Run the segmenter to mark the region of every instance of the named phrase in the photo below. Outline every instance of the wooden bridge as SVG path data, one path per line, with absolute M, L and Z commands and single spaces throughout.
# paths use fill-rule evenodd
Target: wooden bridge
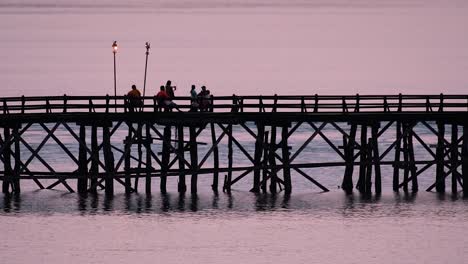
M 167 109 L 158 105 L 155 97 L 144 97 L 144 105 L 133 111 L 129 110 L 127 97 L 91 96 L 18 97 L 0 98 L 0 127 L 4 129 L 0 139 L 0 178 L 3 182 L 3 193 L 20 192 L 22 180 L 32 180 L 38 187 L 51 189 L 61 185 L 71 192 L 96 192 L 102 188 L 108 196 L 114 194 L 114 184 L 121 184 L 127 193 L 138 191 L 139 179 L 144 179 L 145 192 L 150 193 L 153 177 L 160 177 L 160 192 L 167 192 L 167 176 L 178 177 L 178 192 L 186 192 L 186 176 L 190 175 L 190 191 L 196 194 L 199 175 L 212 175 L 212 189 L 217 192 L 219 184 L 224 191 L 230 192 L 232 186 L 248 176 L 253 178 L 251 192 L 291 192 L 293 188 L 291 176 L 304 177 L 325 192 L 329 190 L 305 171 L 309 168 L 328 167 L 343 167 L 342 189 L 348 192 L 355 188 L 363 193 L 382 193 L 382 179 L 381 166 L 393 166 L 393 190 L 417 191 L 419 187 L 418 176 L 435 166 L 433 184 L 424 188 L 444 193 L 447 178 L 451 179 L 451 191 L 457 193 L 459 188 L 468 196 L 468 95 L 398 95 L 305 96 L 229 96 L 211 97 L 207 111 L 191 112 L 190 97 L 179 97 L 174 100 L 178 108 Z M 336 154 L 340 162 L 296 162 L 315 138 L 322 138 Z M 52 142 L 65 153 L 63 159 L 72 163 L 68 170 L 53 166 L 40 151 Z M 254 152 L 250 153 L 233 134 L 233 126 L 255 141 Z M 310 132 L 305 142 L 295 149 L 290 148 L 289 139 L 300 128 Z M 30 144 L 28 132 L 34 127 L 45 136 L 38 144 Z M 233 145 L 245 156 L 248 166 L 240 166 L 233 161 Z M 417 125 L 426 129 L 434 138 L 437 144 L 432 144 L 413 130 Z M 414 145 L 416 141 L 431 159 L 416 161 Z M 391 145 L 383 147 L 379 140 L 383 134 L 396 129 Z M 220 141 L 227 140 L 227 162 L 220 162 Z M 326 126 L 342 136 L 339 142 L 330 139 L 324 130 Z M 202 143 L 196 140 L 203 133 L 210 133 L 211 143 Z M 209 144 L 207 152 L 202 156 L 198 151 L 200 144 Z M 58 132 L 66 135 L 73 143 L 64 143 Z M 117 131 L 127 134 L 123 140 L 116 137 Z M 37 170 L 33 163 L 40 163 L 45 170 Z M 233 178 L 233 171 L 239 174 Z M 220 180 L 220 174 L 227 174 Z

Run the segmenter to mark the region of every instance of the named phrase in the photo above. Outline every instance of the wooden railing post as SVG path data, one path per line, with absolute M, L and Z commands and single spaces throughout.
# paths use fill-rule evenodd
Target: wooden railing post
M 67 103 L 68 99 L 66 94 L 64 94 L 63 99 L 63 113 L 67 113 Z
M 402 112 L 402 99 L 403 101 L 402 95 L 403 94 L 399 93 L 398 98 L 398 112 Z
M 439 107 L 439 112 L 443 112 L 444 110 L 444 97 L 443 93 L 440 93 L 440 98 L 439 96 L 440 100 Z
M 106 94 L 106 107 L 105 112 L 108 113 L 109 113 L 110 98 L 108 94 Z

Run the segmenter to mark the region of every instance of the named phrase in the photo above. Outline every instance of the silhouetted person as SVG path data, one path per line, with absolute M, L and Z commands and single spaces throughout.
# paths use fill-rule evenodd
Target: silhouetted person
M 198 99 L 198 97 L 197 93 L 195 89 L 196 89 L 195 85 L 193 85 L 191 86 L 190 95 L 191 105 L 190 112 L 196 112 L 199 106 Z
M 159 108 L 158 108 L 160 112 L 162 108 L 167 109 L 170 103 L 170 98 L 166 91 L 165 90 L 165 86 L 160 86 L 160 90 L 157 94 L 156 97 Z
M 174 91 L 176 90 L 176 86 L 172 86 L 170 81 L 169 79 L 166 83 L 165 88 L 167 94 L 172 101 L 175 97 Z
M 129 112 L 135 112 L 138 108 L 142 106 L 141 93 L 136 87 L 136 85 L 132 85 L 132 89 L 127 93 L 128 100 L 128 104 Z
M 208 111 L 210 103 L 210 91 L 206 89 L 206 86 L 202 86 L 201 89 L 200 93 L 196 96 L 198 97 L 200 111 Z
M 163 107 L 166 111 L 172 111 L 173 107 L 174 108 L 180 112 L 182 111 L 176 107 L 178 106 L 173 102 L 171 98 L 168 94 L 165 89 L 165 86 L 161 86 L 160 89 L 160 90 L 156 96 L 157 101 L 158 103 L 159 109 L 160 111 Z

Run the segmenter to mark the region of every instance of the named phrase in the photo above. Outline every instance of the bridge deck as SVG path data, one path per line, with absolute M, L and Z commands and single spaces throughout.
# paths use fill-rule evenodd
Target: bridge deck
M 389 165 L 393 167 L 393 190 L 407 190 L 410 183 L 413 192 L 419 189 L 418 177 L 432 166 L 436 167 L 434 183 L 426 189 L 444 192 L 446 179 L 451 176 L 452 192 L 457 193 L 459 187 L 468 195 L 468 95 L 399 95 L 305 96 L 219 96 L 201 99 L 207 106 L 203 112 L 193 111 L 189 97 L 178 97 L 172 101 L 178 106 L 174 108 L 161 107 L 156 97 L 144 97 L 144 106 L 130 109 L 128 97 L 92 96 L 17 97 L 0 98 L 0 125 L 3 129 L 0 139 L 0 178 L 3 182 L 3 192 L 20 192 L 20 180 L 31 179 L 41 188 L 65 187 L 68 191 L 75 191 L 68 182 L 76 182 L 78 192 L 96 191 L 101 188 L 111 195 L 114 191 L 114 182 L 123 185 L 126 192 L 138 191 L 138 178 L 145 178 L 145 192 L 151 192 L 151 178 L 160 177 L 160 190 L 166 192 L 166 180 L 169 175 L 179 177 L 178 192 L 186 192 L 186 175 L 190 175 L 190 191 L 197 192 L 197 175 L 213 174 L 213 190 L 217 190 L 219 183 L 219 173 L 227 173 L 221 187 L 228 192 L 240 179 L 253 175 L 252 192 L 267 191 L 267 182 L 271 193 L 283 189 L 288 193 L 292 191 L 291 173 L 305 178 L 325 192 L 329 189 L 309 175 L 307 169 L 321 167 L 344 167 L 341 188 L 350 192 L 354 187 L 364 193 L 370 193 L 372 185 L 376 194 L 382 191 L 381 166 Z M 297 160 L 316 138 L 322 138 L 337 156 L 338 161 L 319 161 L 301 162 Z M 43 156 L 41 150 L 51 142 L 65 153 L 70 164 L 68 172 L 58 169 Z M 255 147 L 252 154 L 233 134 L 234 128 L 252 137 Z M 291 148 L 290 139 L 300 127 L 309 132 L 308 138 L 297 147 Z M 197 137 L 206 132 L 211 138 L 207 153 L 199 155 Z M 390 145 L 381 150 L 380 136 L 395 128 L 394 138 Z M 31 144 L 28 133 L 34 127 L 45 135 L 40 144 Z M 233 161 L 234 145 L 250 165 L 238 166 Z M 433 138 L 421 137 L 413 128 L 418 125 L 425 129 Z M 418 161 L 414 152 L 423 150 L 432 158 Z M 59 131 L 66 133 L 73 143 L 65 143 L 55 134 Z M 225 143 L 227 163 L 220 159 L 221 142 Z M 32 161 L 40 162 L 47 170 L 38 172 Z M 330 138 L 326 128 L 340 134 L 340 138 Z M 356 185 L 353 180 L 354 167 L 358 167 L 358 179 Z M 126 138 L 118 138 L 116 131 L 124 131 Z M 56 179 L 47 187 L 42 183 L 48 179 Z M 446 126 L 451 127 L 450 135 L 446 135 Z M 210 166 L 205 165 L 208 159 L 212 160 Z M 437 141 L 434 147 L 427 142 Z M 132 145 L 138 149 L 134 155 Z

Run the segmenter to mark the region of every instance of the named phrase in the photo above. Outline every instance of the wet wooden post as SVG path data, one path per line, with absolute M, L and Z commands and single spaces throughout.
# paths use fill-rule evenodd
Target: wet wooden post
M 282 129 L 282 149 L 283 169 L 283 173 L 285 188 L 285 192 L 286 194 L 290 194 L 292 190 L 291 178 L 290 169 L 290 164 L 289 155 L 290 157 L 288 142 L 288 126 L 283 126 Z
M 197 191 L 198 171 L 198 149 L 197 138 L 196 127 L 192 126 L 190 126 L 189 131 L 189 136 L 190 140 L 189 140 L 191 160 L 192 173 L 191 180 L 191 193 L 196 195 Z
M 82 194 L 87 192 L 88 178 L 88 173 L 86 144 L 86 128 L 84 125 L 80 125 L 80 127 L 79 138 L 82 143 L 83 144 L 79 144 L 79 151 L 78 162 L 79 160 L 78 173 L 77 187 L 78 193 Z
M 92 155 L 91 168 L 91 183 L 90 192 L 95 193 L 97 192 L 98 179 L 99 167 L 99 155 L 98 148 L 97 131 L 97 127 L 96 125 L 92 125 L 91 130 L 91 151 Z
M 131 123 L 127 123 L 128 129 L 128 133 L 125 141 L 124 142 L 125 149 L 124 154 L 125 155 L 124 160 L 125 181 L 125 193 L 129 194 L 130 192 L 131 194 L 131 148 L 133 140 L 132 141 L 133 136 L 132 127 L 133 129 L 133 124 Z
M 9 193 L 10 186 L 11 182 L 12 171 L 11 156 L 11 144 L 10 135 L 11 137 L 10 128 L 8 127 L 4 127 L 4 145 L 5 143 L 3 155 L 4 157 L 4 179 L 2 185 L 2 189 L 3 193 Z
M 164 129 L 163 136 L 162 157 L 162 161 L 161 159 L 162 164 L 160 180 L 160 190 L 163 194 L 167 192 L 166 183 L 167 185 L 167 173 L 169 169 L 170 152 L 171 140 L 171 127 L 167 124 Z
M 382 191 L 381 171 L 380 162 L 380 158 L 378 144 L 378 131 L 380 124 L 374 124 L 371 129 L 372 139 L 372 155 L 373 159 L 372 160 L 374 164 L 375 178 L 375 190 L 376 194 L 380 194 Z
M 458 174 L 457 170 L 458 162 L 458 153 L 459 155 L 458 148 L 458 128 L 457 124 L 452 124 L 451 137 L 451 148 L 452 146 L 451 153 L 451 162 L 452 172 L 451 185 L 452 193 L 455 194 L 457 193 L 457 186 Z
M 213 177 L 212 189 L 215 193 L 216 192 L 218 191 L 219 179 L 219 155 L 218 146 L 215 146 L 217 141 L 216 137 L 215 124 L 216 123 L 211 123 L 211 131 L 212 143 L 214 147 L 213 150 L 213 168 L 214 166 Z
M 267 191 L 267 186 L 268 168 L 268 151 L 270 147 L 269 146 L 268 140 L 269 136 L 269 132 L 267 130 L 264 134 L 264 144 L 262 168 L 262 181 L 261 188 L 263 193 L 266 193 Z
M 365 182 L 364 180 L 366 176 L 366 171 L 367 165 L 366 167 L 367 157 L 367 129 L 367 125 L 362 123 L 361 128 L 361 142 L 360 157 L 360 161 L 359 176 L 358 181 L 356 187 L 360 192 L 364 192 L 365 190 L 364 185 L 365 187 Z
M 138 187 L 139 179 L 141 175 L 143 159 L 143 154 L 142 147 L 144 142 L 143 139 L 143 130 L 143 125 L 140 121 L 137 125 L 137 143 L 138 159 L 138 163 L 135 181 L 134 184 L 134 188 L 135 192 L 138 192 Z
M 400 160 L 401 151 L 402 131 L 402 124 L 399 120 L 396 123 L 396 137 L 395 156 L 393 167 L 394 168 L 393 175 L 393 191 L 398 191 L 399 189 L 399 180 Z
M 264 144 L 263 140 L 264 138 L 265 128 L 264 124 L 258 123 L 257 124 L 257 135 L 255 145 L 254 162 L 255 162 L 254 166 L 255 166 L 254 172 L 253 187 L 251 190 L 253 192 L 259 192 L 260 190 L 260 179 L 262 158 L 262 154 L 264 150 Z
M 464 124 L 463 129 L 463 133 L 462 154 L 462 167 L 463 189 L 463 193 L 465 197 L 468 197 L 468 124 Z
M 373 155 L 372 151 L 373 147 L 372 139 L 369 139 L 368 142 L 365 155 L 366 159 L 366 163 L 365 168 L 366 166 L 364 185 L 364 193 L 367 194 L 371 194 L 372 180 L 372 163 Z
M 444 141 L 445 129 L 445 125 L 442 121 L 438 121 L 437 123 L 438 131 L 438 138 L 436 150 L 436 191 L 440 193 L 446 192 L 445 191 L 444 167 L 444 148 L 445 150 Z
M 112 152 L 111 143 L 110 133 L 109 128 L 108 126 L 104 126 L 103 129 L 103 147 L 105 166 L 106 170 L 105 183 L 105 194 L 111 197 L 114 193 L 114 157 Z
M 233 162 L 233 139 L 232 141 L 233 134 L 233 130 L 232 132 L 233 127 L 232 124 L 229 124 L 227 129 L 228 135 L 228 169 L 227 180 L 225 188 L 228 193 L 232 192 L 231 191 L 232 174 Z
M 418 178 L 416 174 L 417 172 L 415 156 L 413 139 L 414 135 L 413 129 L 410 126 L 408 134 L 408 153 L 409 159 L 410 171 L 412 186 L 412 192 L 417 192 L 419 188 L 418 182 Z
M 342 185 L 342 189 L 346 192 L 351 192 L 353 188 L 353 178 L 352 180 L 354 165 L 354 157 L 355 139 L 356 137 L 357 125 L 353 123 L 351 125 L 349 138 L 344 145 L 345 149 L 345 154 L 346 162 L 344 175 Z
M 409 133 L 407 132 L 408 130 L 408 124 L 405 122 L 403 125 L 403 131 L 405 131 L 406 132 L 403 137 L 403 150 L 404 166 L 404 170 L 403 183 L 404 181 L 403 188 L 404 192 L 407 192 L 408 190 L 408 182 L 410 170 L 409 159 L 409 153 L 408 148 L 409 150 L 408 141 L 408 137 Z
M 177 152 L 178 156 L 179 174 L 178 188 L 178 192 L 183 193 L 187 192 L 186 191 L 186 180 L 185 169 L 185 165 L 184 160 L 185 162 L 184 151 L 184 129 L 182 125 L 178 125 L 177 128 L 178 139 Z
M 12 184 L 13 185 L 13 189 L 15 193 L 20 193 L 21 190 L 20 185 L 20 172 L 21 166 L 20 168 L 21 158 L 21 153 L 20 144 L 19 125 L 15 125 L 13 129 L 13 135 L 15 136 L 14 143 L 14 150 L 15 148 L 14 157 L 15 163 L 13 176 L 14 176 Z
M 270 192 L 274 194 L 275 193 L 277 192 L 277 171 L 275 167 L 276 165 L 276 160 L 275 156 L 276 150 L 276 130 L 277 130 L 276 126 L 272 126 L 271 129 L 271 135 L 269 147 L 269 154 L 268 159 L 269 157 L 270 173 L 271 171 L 270 180 Z
M 145 125 L 146 131 L 145 145 L 146 153 L 146 171 L 145 190 L 146 194 L 151 194 L 151 183 L 152 163 L 152 157 L 151 152 L 152 154 L 151 146 L 152 142 L 151 127 L 150 123 L 146 123 Z

